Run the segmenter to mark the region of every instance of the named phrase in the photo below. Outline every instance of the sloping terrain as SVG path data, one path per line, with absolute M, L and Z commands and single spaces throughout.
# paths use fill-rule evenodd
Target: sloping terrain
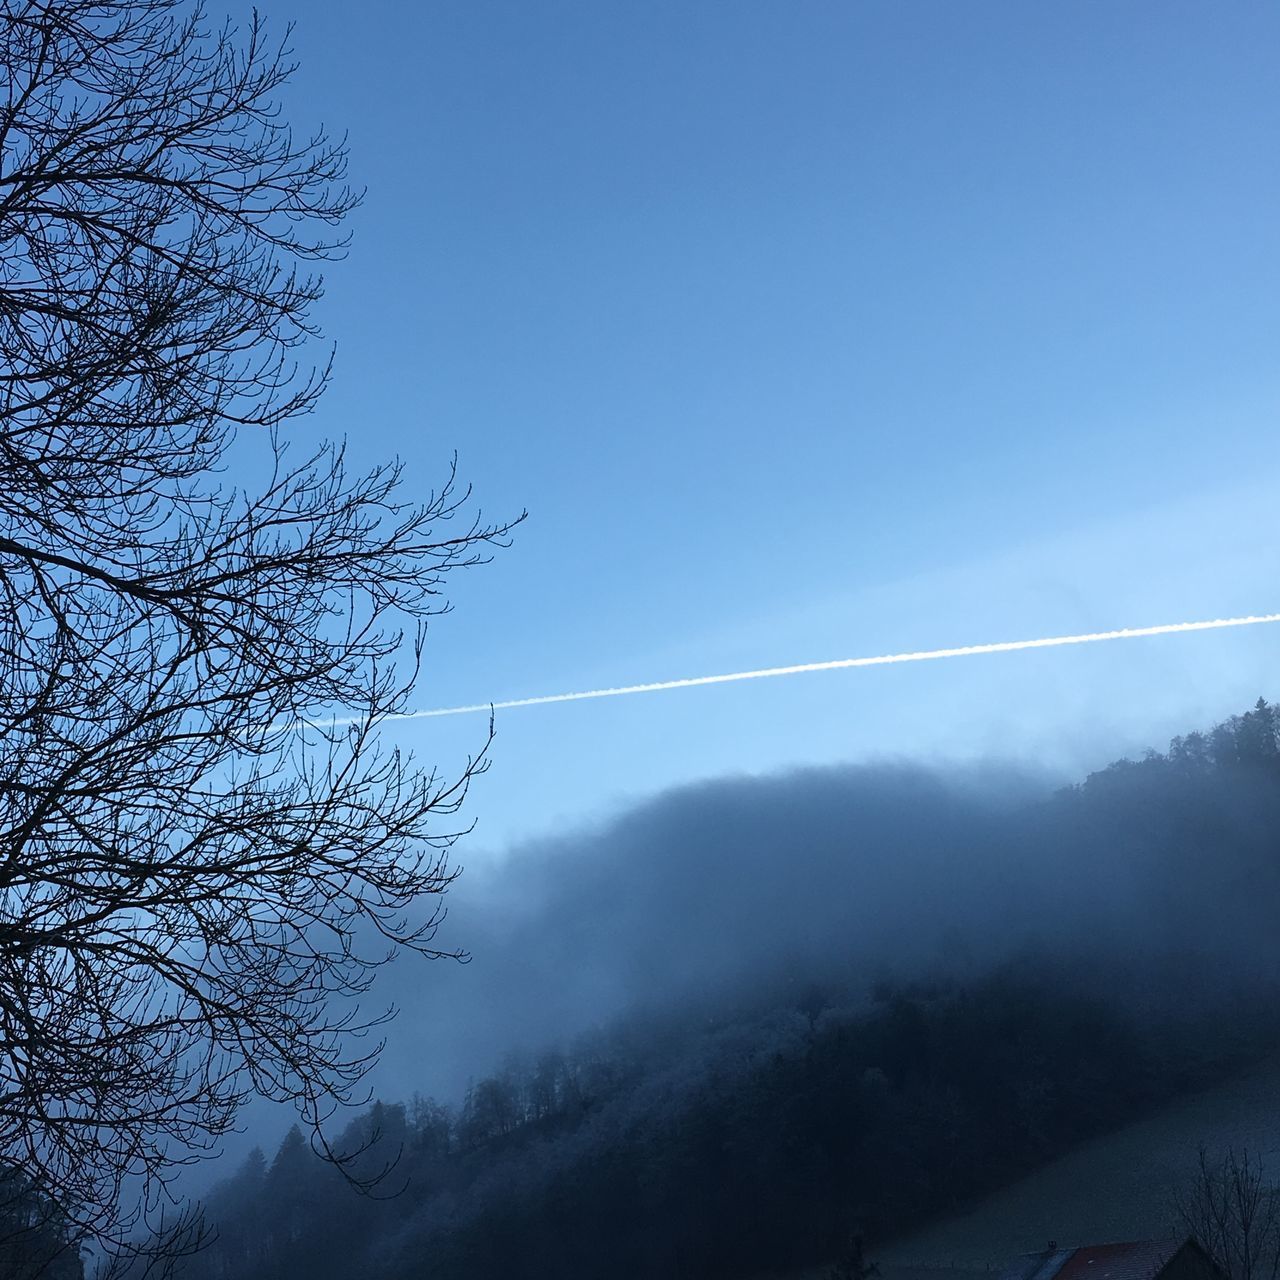
M 884 1280 L 978 1280 L 998 1273 L 1018 1254 L 1043 1249 L 1052 1240 L 1063 1246 L 1109 1241 L 1155 1238 L 1175 1233 L 1169 1205 L 1172 1192 L 1192 1176 L 1201 1143 L 1212 1152 L 1248 1148 L 1276 1178 L 1280 1178 L 1280 1063 L 1277 1059 L 1234 1080 L 1177 1102 L 1158 1114 L 1085 1143 L 1027 1177 L 988 1196 L 964 1212 L 940 1220 L 916 1233 L 872 1252 Z M 803 1272 L 795 1280 L 825 1280 L 827 1268 Z
M 942 1220 L 878 1253 L 887 1280 L 896 1270 L 921 1267 L 1000 1268 L 1016 1254 L 1044 1248 L 1050 1239 L 1064 1245 L 1162 1236 L 1171 1232 L 1170 1195 L 1191 1176 L 1201 1142 L 1212 1151 L 1247 1148 L 1280 1178 L 1280 1061 L 1274 1061 L 1231 1082 L 1182 1100 L 1152 1117 L 1086 1143 L 1020 1181 L 984 1199 L 967 1212 Z

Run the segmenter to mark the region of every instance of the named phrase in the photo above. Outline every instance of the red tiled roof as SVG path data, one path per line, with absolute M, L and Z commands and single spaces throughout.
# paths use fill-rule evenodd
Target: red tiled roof
M 1189 1241 L 1183 1239 L 1116 1243 L 1059 1249 L 1055 1247 L 1038 1253 L 1027 1254 L 1015 1260 L 1005 1270 L 1000 1280 L 1152 1280 Z
M 1048 1250 L 1040 1253 L 1024 1255 L 1005 1270 L 1003 1280 L 1152 1280 L 1186 1242 L 1180 1239 L 1117 1243 Z
M 1055 1280 L 1152 1280 L 1185 1243 L 1182 1239 L 1120 1243 L 1081 1247 L 1076 1249 L 1055 1276 Z

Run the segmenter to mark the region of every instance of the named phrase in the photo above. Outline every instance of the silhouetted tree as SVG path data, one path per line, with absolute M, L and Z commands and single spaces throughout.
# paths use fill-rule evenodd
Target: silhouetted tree
M 1274 709 L 1260 696 L 1253 708 L 1240 717 L 1237 733 L 1238 749 L 1241 760 L 1255 764 L 1274 765 L 1280 757 L 1280 749 L 1277 742 L 1277 729 Z
M 1175 1194 L 1174 1211 L 1179 1227 L 1190 1233 L 1201 1247 L 1222 1266 L 1231 1280 L 1275 1280 L 1280 1273 L 1280 1189 L 1267 1175 L 1262 1161 L 1245 1150 L 1237 1154 L 1233 1149 L 1213 1160 L 1202 1146 L 1193 1178 Z
M 356 199 L 344 185 L 345 149 L 322 133 L 294 136 L 274 105 L 292 64 L 253 15 L 244 31 L 215 26 L 179 0 L 2 0 L 0 13 L 0 519 L 0 1168 L 17 1169 L 79 1229 L 120 1245 L 131 1227 L 118 1208 L 126 1181 L 139 1178 L 151 1196 L 174 1162 L 225 1132 L 249 1092 L 294 1102 L 321 1150 L 325 1116 L 351 1096 L 376 1051 L 352 1002 L 390 950 L 432 954 L 438 915 L 424 906 L 448 887 L 451 832 L 435 819 L 455 812 L 484 753 L 446 780 L 377 745 L 378 723 L 406 705 L 427 617 L 440 610 L 443 577 L 482 558 L 507 530 L 470 520 L 442 529 L 466 502 L 452 478 L 420 502 L 403 499 L 399 463 L 351 474 L 338 447 L 321 443 L 290 452 L 281 428 L 314 407 L 329 370 L 300 363 L 322 282 L 309 265 L 342 252 L 337 227 Z M 217 474 L 241 456 L 263 480 L 254 490 L 226 487 Z
M 433 1098 L 424 1098 L 416 1092 L 411 1099 L 409 1110 L 409 1127 L 413 1149 L 429 1159 L 446 1157 L 451 1151 L 454 1126 L 453 1116 L 449 1107 L 438 1102 Z
M 30 1179 L 13 1170 L 0 1179 L 0 1274 L 8 1280 L 80 1280 L 84 1273 L 83 1261 L 80 1256 L 78 1234 L 58 1205 L 37 1190 Z

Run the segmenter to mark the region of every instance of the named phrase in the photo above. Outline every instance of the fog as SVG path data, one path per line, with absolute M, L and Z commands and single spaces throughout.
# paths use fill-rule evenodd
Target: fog
M 368 1078 L 369 1096 L 402 1101 L 418 1093 L 457 1106 L 470 1083 L 498 1070 L 505 1060 L 564 1045 L 626 1017 L 638 1026 L 732 1018 L 756 1008 L 800 1007 L 816 986 L 847 1007 L 865 1003 L 877 981 L 977 979 L 1008 960 L 1020 969 L 1053 964 L 1061 976 L 1137 1012 L 1204 1014 L 1248 986 L 1280 979 L 1280 944 L 1273 926 L 1280 877 L 1271 849 L 1280 803 L 1266 775 L 1250 769 L 1183 770 L 1171 757 L 1155 756 L 1073 780 L 1014 761 L 945 766 L 896 761 L 722 778 L 666 791 L 558 836 L 521 843 L 467 871 L 465 838 L 456 849 L 462 874 L 446 896 L 448 910 L 435 944 L 469 953 L 465 963 L 401 956 L 381 971 L 363 1011 L 397 1007 L 380 1061 Z M 183 1178 L 195 1194 L 230 1171 L 252 1144 L 271 1151 L 294 1117 L 288 1109 L 258 1103 L 247 1108 L 221 1159 L 202 1163 Z
M 384 1098 L 406 1097 L 416 1091 L 456 1101 L 470 1077 L 493 1069 L 504 1054 L 559 1042 L 633 1008 L 672 1013 L 693 1002 L 772 1000 L 786 985 L 836 981 L 856 995 L 877 978 L 974 974 L 1028 950 L 1052 954 L 1084 974 L 1123 969 L 1128 989 L 1139 990 L 1144 970 L 1169 964 L 1173 955 L 1204 954 L 1197 981 L 1275 969 L 1275 949 L 1262 884 L 1235 858 L 1219 867 L 1204 855 L 1203 840 L 1222 838 L 1238 851 L 1256 849 L 1259 878 L 1276 803 L 1248 779 L 1216 779 L 1210 791 L 1153 778 L 1145 801 L 1141 765 L 1116 799 L 1110 772 L 1072 794 L 1061 779 L 1015 763 L 933 769 L 894 763 L 720 779 L 665 792 L 592 827 L 516 847 L 501 865 L 459 878 L 439 943 L 469 950 L 466 964 L 402 959 L 385 971 L 375 994 L 400 1007 L 372 1087 Z
M 468 964 L 423 966 L 409 957 L 386 971 L 378 991 L 401 1007 L 375 1085 L 385 1097 L 418 1090 L 456 1097 L 471 1074 L 490 1068 L 505 1051 L 552 1043 L 637 1005 L 669 1009 L 726 989 L 745 991 L 794 976 L 807 981 L 835 966 L 909 969 L 947 953 L 1001 950 L 992 928 L 1013 909 L 1017 891 L 1004 825 L 1014 808 L 1048 792 L 1046 781 L 1008 767 L 929 772 L 906 765 L 810 770 L 771 777 L 731 778 L 668 791 L 591 828 L 515 847 L 497 870 L 463 875 L 450 895 L 450 912 L 438 941 L 470 951 Z
M 348 1241 L 329 1218 L 378 1226 L 377 1264 L 392 1275 L 402 1259 L 430 1249 L 450 1276 L 506 1267 L 530 1248 L 549 1249 L 568 1274 L 595 1274 L 620 1230 L 663 1261 L 706 1247 L 713 1258 L 812 1260 L 835 1246 L 848 1203 L 864 1203 L 882 1240 L 1089 1137 L 1276 1052 L 1272 1013 L 1280 986 L 1280 944 L 1273 924 L 1280 893 L 1273 834 L 1280 819 L 1276 714 L 1266 706 L 1074 782 L 1015 762 L 944 766 L 897 761 L 728 777 L 665 791 L 562 835 L 520 844 L 457 881 L 437 944 L 470 950 L 467 963 L 399 961 L 384 970 L 374 995 L 401 1007 L 369 1086 L 385 1102 L 435 1098 L 330 1123 L 356 1149 L 387 1122 L 416 1189 L 402 1209 L 351 1208 L 345 1198 L 298 1220 Z M 255 1239 L 255 1186 L 307 1199 L 339 1191 L 279 1142 L 289 1117 L 255 1108 L 218 1172 L 241 1171 L 211 1201 L 241 1240 Z M 355 1244 L 313 1245 L 315 1264 L 338 1273 L 364 1253 Z M 724 1188 L 711 1219 L 685 1213 L 691 1187 Z M 642 1231 L 631 1209 L 637 1194 L 663 1207 L 659 1230 Z M 585 1224 L 580 1257 L 554 1225 L 561 1210 Z M 822 1189 L 779 1202 L 776 1188 L 792 1176 Z M 280 1153 L 272 1162 L 238 1162 L 250 1142 Z M 976 1153 L 966 1174 L 949 1143 Z

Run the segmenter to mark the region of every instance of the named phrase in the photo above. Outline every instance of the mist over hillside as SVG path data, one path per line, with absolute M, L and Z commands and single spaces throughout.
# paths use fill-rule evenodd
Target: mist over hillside
M 440 982 L 397 1030 L 396 1063 L 421 1053 L 424 1069 L 350 1127 L 343 1140 L 358 1176 L 400 1180 L 395 1200 L 359 1199 L 291 1133 L 271 1162 L 257 1152 L 210 1202 L 227 1242 L 192 1264 L 194 1276 L 316 1274 L 399 1274 L 416 1258 L 430 1276 L 595 1275 L 624 1240 L 622 1275 L 747 1275 L 822 1261 L 853 1224 L 878 1241 L 911 1230 L 1069 1149 L 1274 1051 L 1280 955 L 1272 922 L 1280 902 L 1280 722 L 1262 701 L 1246 714 L 1063 788 L 1016 769 L 942 771 L 885 765 L 728 780 L 664 794 L 596 831 L 532 849 L 511 867 L 457 984 Z M 459 1102 L 431 1086 L 426 1055 L 448 1038 L 494 1050 Z
M 459 880 L 441 941 L 472 953 L 465 967 L 393 968 L 376 994 L 403 1006 L 375 1085 L 385 1097 L 421 1090 L 459 1101 L 467 1080 L 506 1052 L 564 1039 L 635 1006 L 670 1011 L 694 1000 L 747 998 L 813 980 L 846 980 L 862 988 L 873 974 L 903 979 L 935 972 L 976 973 L 1029 947 L 1054 950 L 1095 968 L 1126 964 L 1133 984 L 1155 955 L 1203 953 L 1204 965 L 1188 965 L 1196 988 L 1230 972 L 1277 973 L 1280 951 L 1268 913 L 1279 870 L 1269 852 L 1280 802 L 1246 767 L 1221 769 L 1193 757 L 1199 738 L 1179 739 L 1168 763 L 1119 763 L 1074 788 L 1019 764 L 931 769 L 904 763 L 839 767 L 712 781 L 664 793 L 595 828 L 519 847 L 496 874 Z M 1239 852 L 1228 866 L 1203 855 L 1206 842 L 1218 840 Z
M 913 973 L 941 959 L 961 965 L 967 952 L 983 962 L 1018 945 L 1017 927 L 991 928 L 997 918 L 1034 925 L 1030 915 L 1017 909 L 1023 861 L 1009 831 L 1010 814 L 1050 790 L 1044 779 L 1010 768 L 959 769 L 946 774 L 902 764 L 806 770 L 772 777 L 723 779 L 666 792 L 596 828 L 518 847 L 496 875 L 458 881 L 441 941 L 467 946 L 470 962 L 457 969 L 392 970 L 378 992 L 403 1006 L 378 1083 L 384 1092 L 423 1087 L 423 1068 L 433 1075 L 432 1090 L 459 1098 L 468 1078 L 504 1052 L 570 1036 L 636 1005 L 669 1011 L 686 1003 L 874 967 Z

